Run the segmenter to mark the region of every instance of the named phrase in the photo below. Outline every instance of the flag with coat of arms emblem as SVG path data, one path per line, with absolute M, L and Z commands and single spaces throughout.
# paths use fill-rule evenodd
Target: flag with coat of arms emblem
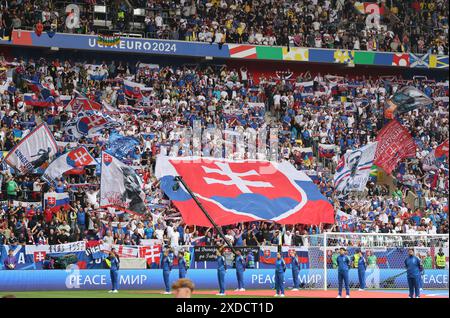
M 161 249 L 161 245 L 158 245 L 154 244 L 156 245 L 144 246 L 139 246 L 139 257 L 141 258 L 145 258 L 148 265 L 154 263 L 158 264 L 160 263 Z
M 295 256 L 296 256 L 299 262 L 301 269 L 309 268 L 309 257 L 308 248 L 304 247 L 297 246 L 293 247 L 289 246 L 281 246 L 281 255 L 284 260 L 286 264 L 290 264 L 292 262 L 291 255 L 290 257 L 291 252 L 295 252 Z M 278 246 L 263 246 L 260 250 L 260 255 L 259 259 L 260 263 L 267 264 L 275 264 L 277 258 L 277 254 L 279 251 Z
M 83 137 L 92 137 L 101 135 L 103 129 L 107 129 L 116 127 L 122 125 L 110 116 L 106 114 L 96 111 L 89 110 L 87 111 L 82 111 L 77 114 L 77 116 L 67 122 L 64 129 L 66 134 L 76 139 Z
M 79 147 L 74 149 L 73 149 L 57 158 L 52 162 L 50 164 L 44 172 L 42 178 L 49 182 L 55 182 L 56 178 L 61 178 L 64 173 L 70 170 L 77 168 L 81 168 L 89 165 L 93 165 L 97 164 L 96 160 L 93 158 L 85 147 Z
M 304 172 L 296 170 L 292 164 L 286 161 L 279 163 L 261 160 L 244 160 L 236 161 L 225 159 L 198 157 L 176 157 L 158 156 L 156 166 L 156 177 L 160 179 L 162 189 L 180 211 L 186 224 L 202 226 L 211 226 L 209 221 L 183 186 L 177 187 L 174 177 L 181 176 L 214 221 L 219 225 L 224 225 L 261 220 L 273 221 L 282 224 L 293 224 L 300 223 L 307 224 L 334 223 L 333 207 Z
M 49 192 L 44 194 L 44 209 L 50 209 L 51 212 L 55 213 L 61 209 L 61 208 L 65 209 L 69 209 L 70 204 L 69 195 L 68 193 L 63 193 Z

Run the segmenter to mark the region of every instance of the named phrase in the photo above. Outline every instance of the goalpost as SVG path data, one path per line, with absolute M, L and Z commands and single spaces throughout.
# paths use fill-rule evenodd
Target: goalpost
M 358 256 L 354 260 L 354 256 L 360 249 L 368 262 L 365 277 L 366 289 L 402 289 L 407 288 L 406 269 L 404 264 L 409 248 L 414 248 L 415 255 L 420 258 L 424 269 L 422 276 L 422 289 L 430 288 L 435 289 L 448 288 L 449 248 L 449 234 L 402 234 L 380 233 L 329 233 L 318 235 L 316 240 L 317 244 L 309 247 L 311 269 L 316 270 L 322 265 L 323 277 L 323 289 L 338 288 L 337 272 L 335 260 L 341 247 L 345 247 L 352 262 L 352 266 L 349 272 L 349 280 L 350 288 L 359 288 L 358 272 L 356 264 Z M 315 286 L 320 288 L 319 283 Z

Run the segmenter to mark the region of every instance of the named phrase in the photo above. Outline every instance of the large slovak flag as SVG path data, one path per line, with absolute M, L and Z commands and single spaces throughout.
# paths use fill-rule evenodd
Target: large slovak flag
M 248 160 L 236 161 L 224 159 L 199 157 L 176 157 L 159 156 L 156 165 L 156 176 L 161 180 L 161 187 L 180 211 L 185 222 L 201 226 L 211 226 L 210 222 L 197 205 L 193 199 L 182 185 L 177 189 L 175 185 L 174 176 L 181 176 L 216 223 L 222 225 L 260 220 L 273 221 L 282 224 L 293 224 L 300 223 L 307 224 L 334 223 L 333 207 L 321 193 L 309 177 L 304 173 L 295 169 L 293 165 L 288 162 L 277 163 L 266 161 Z

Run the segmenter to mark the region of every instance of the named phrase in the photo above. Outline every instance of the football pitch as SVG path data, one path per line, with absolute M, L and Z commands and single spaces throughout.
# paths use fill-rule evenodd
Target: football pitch
M 114 298 L 168 298 L 166 299 L 174 298 L 173 294 L 166 295 L 160 290 L 119 290 L 119 293 L 110 293 L 106 290 L 75 290 L 69 291 L 27 291 L 23 292 L 19 291 L 0 291 L 0 297 L 7 295 L 13 295 L 17 298 Z M 219 298 L 223 299 L 240 298 L 274 298 L 275 290 L 248 290 L 244 292 L 227 291 L 225 296 L 216 296 L 217 290 L 199 290 L 194 292 L 191 298 Z M 381 290 L 351 291 L 351 298 L 408 298 L 408 290 L 388 290 Z M 337 295 L 337 290 L 300 290 L 298 291 L 286 290 L 285 294 L 287 298 L 335 298 Z M 422 292 L 421 298 L 449 298 L 448 288 L 447 290 L 426 290 Z
M 9 292 L 5 291 L 0 293 L 0 297 L 7 295 L 13 295 L 19 298 L 169 298 L 167 299 L 174 298 L 174 294 L 164 295 L 161 291 L 151 290 L 120 290 L 119 293 L 110 293 L 107 291 L 92 290 L 90 291 L 43 291 Z M 218 291 L 199 291 L 193 293 L 192 298 L 272 298 L 273 296 L 252 295 L 250 293 L 234 294 L 229 294 L 225 296 L 218 296 L 214 294 Z

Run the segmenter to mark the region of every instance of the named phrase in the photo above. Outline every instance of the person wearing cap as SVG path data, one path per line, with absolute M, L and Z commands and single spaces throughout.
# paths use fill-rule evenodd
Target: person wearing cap
M 414 255 L 414 249 L 410 248 L 408 251 L 408 256 L 405 260 L 405 266 L 407 270 L 407 278 L 409 290 L 409 298 L 420 298 L 420 281 L 421 277 L 420 277 L 422 269 L 422 265 L 420 259 Z
M 346 294 L 346 298 L 350 298 L 349 279 L 348 274 L 351 262 L 349 257 L 346 254 L 346 249 L 342 247 L 341 249 L 340 247 L 340 254 L 337 258 L 338 270 L 338 294 L 337 298 L 341 298 L 342 296 L 342 292 L 343 284 L 345 284 Z

